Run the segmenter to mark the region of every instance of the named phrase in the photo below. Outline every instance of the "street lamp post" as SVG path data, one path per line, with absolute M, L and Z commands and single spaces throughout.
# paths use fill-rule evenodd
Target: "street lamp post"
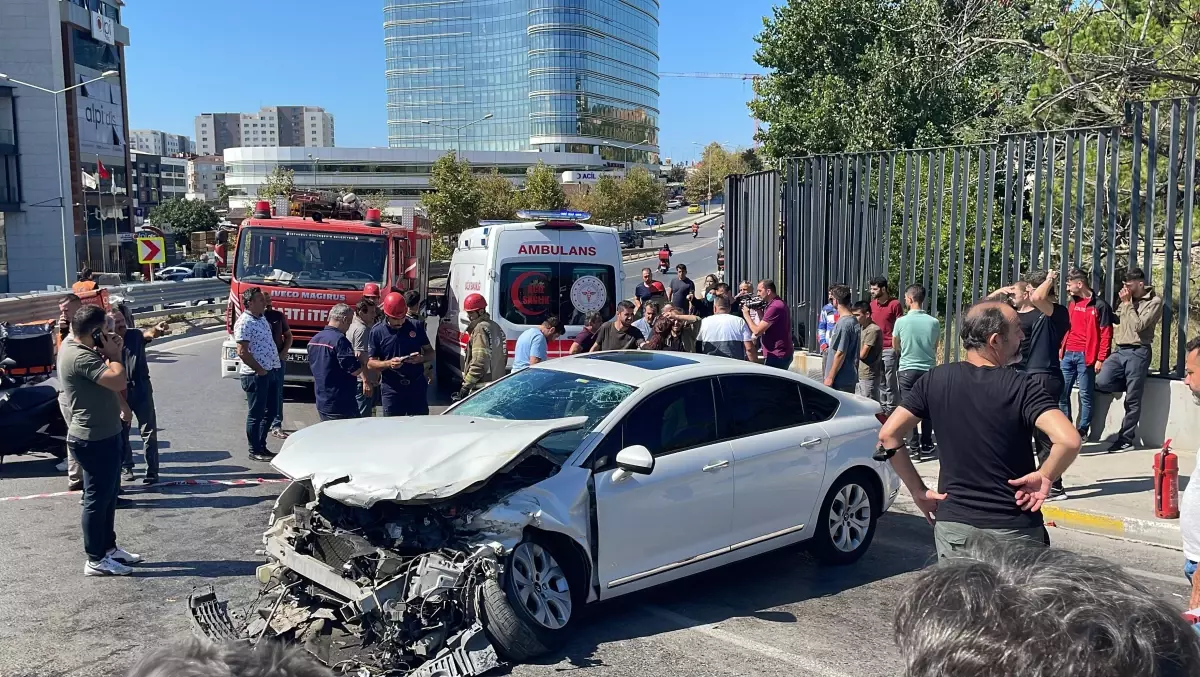
M 628 150 L 635 146 L 644 145 L 650 143 L 648 138 L 637 143 L 626 146 L 618 146 L 625 151 L 624 156 L 624 163 L 628 166 Z
M 319 189 L 319 184 L 318 168 L 320 157 L 315 157 L 311 154 L 308 154 L 308 159 L 312 162 L 313 170 L 312 169 L 314 187 L 313 188 L 314 192 Z
M 111 77 L 119 76 L 119 70 L 106 70 L 99 77 L 90 79 L 62 89 L 54 90 L 45 88 L 13 78 L 4 73 L 0 73 L 0 81 L 7 81 L 49 94 L 54 97 L 54 105 L 56 148 L 56 154 L 59 177 L 58 185 L 60 194 L 58 198 L 61 224 L 64 274 L 64 286 L 69 288 L 72 283 L 70 269 L 71 265 L 68 260 L 67 249 L 68 230 L 65 206 L 65 191 L 63 185 L 64 166 L 63 166 L 60 128 L 61 124 L 58 103 L 58 95 L 94 82 Z M 85 234 L 87 231 L 87 217 L 85 212 Z
M 704 207 L 704 214 L 707 215 L 707 210 L 710 205 L 712 196 L 711 175 L 711 168 L 706 162 L 706 186 L 707 194 Z M 712 142 L 722 147 L 730 145 L 726 142 Z M 702 149 L 706 147 L 705 145 L 698 142 L 692 142 L 692 144 L 701 147 Z
M 456 144 L 455 148 L 456 154 L 461 153 L 461 135 L 463 130 L 476 124 L 492 118 L 494 114 L 489 112 L 479 119 L 472 121 L 460 126 L 449 126 L 436 123 L 431 120 L 420 120 L 421 124 L 452 130 L 456 133 Z

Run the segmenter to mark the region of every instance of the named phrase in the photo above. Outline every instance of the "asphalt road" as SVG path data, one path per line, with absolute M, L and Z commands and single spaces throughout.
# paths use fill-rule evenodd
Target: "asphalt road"
M 719 225 L 723 222 L 723 218 L 718 218 L 701 225 L 698 237 L 694 238 L 690 231 L 667 235 L 655 235 L 651 237 L 648 231 L 645 240 L 645 247 L 660 247 L 664 242 L 669 244 L 672 250 L 671 269 L 667 275 L 660 275 L 657 270 L 658 261 L 656 255 L 640 260 L 625 263 L 623 269 L 625 276 L 623 287 L 623 298 L 632 298 L 634 289 L 641 280 L 641 268 L 650 267 L 654 277 L 661 280 L 666 284 L 675 276 L 674 267 L 681 263 L 687 266 L 689 276 L 698 286 L 702 285 L 704 275 L 716 272 L 716 238 Z M 674 210 L 668 218 L 676 218 Z M 694 215 L 697 220 L 704 215 Z
M 20 500 L 0 500 L 0 524 L 6 525 L 0 556 L 0 676 L 120 675 L 144 652 L 188 631 L 185 599 L 194 586 L 212 584 L 237 607 L 248 604 L 258 590 L 253 575 L 269 508 L 281 485 L 231 486 L 204 483 L 216 480 L 278 477 L 267 464 L 250 461 L 245 454 L 243 397 L 236 380 L 218 379 L 218 351 L 223 329 L 167 340 L 152 347 L 152 370 L 163 442 L 163 480 L 199 480 L 195 485 L 164 486 L 134 494 L 136 506 L 117 513 L 118 543 L 148 558 L 132 578 L 85 578 L 77 495 L 42 496 Z M 799 548 L 771 554 L 588 610 L 567 647 L 538 664 L 514 666 L 513 675 L 550 677 L 572 669 L 613 677 L 673 677 L 677 675 L 762 675 L 830 677 L 897 674 L 901 665 L 891 639 L 891 619 L 896 599 L 933 557 L 931 530 L 923 520 L 898 510 L 883 516 L 871 549 L 858 564 L 841 568 L 821 567 Z M 1181 605 L 1189 589 L 1180 573 L 1181 553 L 1167 549 L 1052 529 L 1054 545 L 1115 560 L 1132 570 L 1157 592 Z M 9 458 L 0 469 L 0 499 L 64 491 L 67 483 L 48 457 Z M 689 251 L 691 233 L 670 237 L 680 259 L 703 275 L 703 263 L 716 255 L 708 233 Z M 309 391 L 290 388 L 284 416 L 289 429 L 316 423 Z M 640 264 L 626 265 L 627 283 L 635 282 Z

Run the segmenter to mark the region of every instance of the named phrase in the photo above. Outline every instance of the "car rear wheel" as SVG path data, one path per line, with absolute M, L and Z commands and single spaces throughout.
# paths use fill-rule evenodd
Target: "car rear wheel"
M 818 523 L 813 542 L 813 552 L 820 561 L 828 564 L 843 565 L 855 562 L 865 553 L 873 539 L 879 513 L 876 493 L 863 472 L 851 472 L 839 478 L 832 486 L 822 504 L 818 517 Z
M 554 547 L 536 537 L 521 543 L 514 549 L 500 582 L 488 581 L 484 589 L 484 612 L 485 628 L 500 654 L 510 662 L 523 662 L 554 650 L 565 642 L 572 623 L 577 614 L 579 597 L 573 589 L 567 555 L 556 552 Z

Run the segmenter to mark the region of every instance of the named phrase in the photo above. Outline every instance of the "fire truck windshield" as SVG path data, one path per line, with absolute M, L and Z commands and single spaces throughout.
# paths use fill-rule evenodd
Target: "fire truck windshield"
M 372 236 L 287 229 L 250 227 L 240 234 L 237 247 L 236 278 L 244 282 L 322 289 L 360 289 L 366 281 L 383 282 L 387 253 L 386 238 Z

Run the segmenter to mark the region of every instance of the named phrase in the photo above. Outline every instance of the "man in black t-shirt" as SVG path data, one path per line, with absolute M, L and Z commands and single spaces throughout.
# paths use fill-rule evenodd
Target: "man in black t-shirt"
M 628 350 L 637 349 L 646 338 L 638 328 L 633 325 L 634 317 L 634 305 L 625 299 L 617 303 L 616 314 L 613 320 L 603 324 L 596 333 L 594 343 L 588 352 L 595 352 L 611 350 Z
M 1052 398 L 1060 399 L 1064 389 L 1064 381 L 1060 364 L 1061 348 L 1064 338 L 1070 329 L 1069 312 L 1067 308 L 1057 303 L 1054 289 L 1057 271 L 1030 273 L 1024 280 L 994 293 L 993 297 L 1008 296 L 1018 313 L 1024 338 L 1021 343 L 1021 361 L 1013 366 L 1030 374 L 1032 381 L 1044 388 Z M 1049 438 L 1035 430 L 1033 440 L 1034 450 L 1040 464 L 1049 456 L 1051 444 Z M 1066 494 L 1059 478 L 1051 489 L 1050 500 L 1065 498 Z
M 1049 544 L 1040 509 L 1052 486 L 1078 454 L 1081 443 L 1077 430 L 1058 408 L 1056 401 L 1025 372 L 1004 367 L 1016 361 L 1022 336 L 1019 318 L 1011 306 L 1000 302 L 982 302 L 971 309 L 962 322 L 961 337 L 967 355 L 964 361 L 937 366 L 914 384 L 879 433 L 880 444 L 921 511 L 934 525 L 935 544 L 940 557 L 951 557 L 982 531 L 1002 539 L 1021 539 L 1038 544 Z M 927 488 L 905 450 L 905 440 L 921 418 L 932 420 L 940 451 L 941 465 L 937 492 Z M 1045 462 L 1036 471 L 1028 443 L 1035 428 L 1049 436 L 1052 448 Z

